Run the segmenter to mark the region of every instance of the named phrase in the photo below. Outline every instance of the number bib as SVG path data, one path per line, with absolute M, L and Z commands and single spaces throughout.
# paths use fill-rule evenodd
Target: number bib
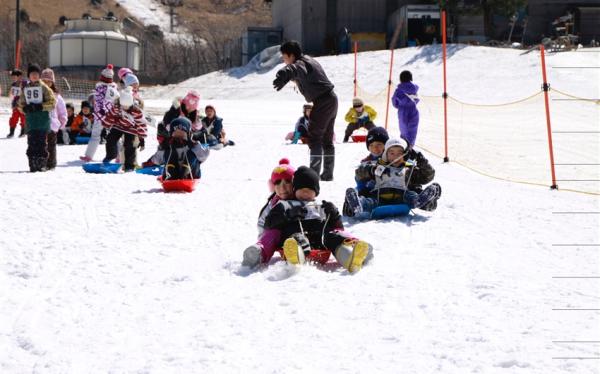
M 42 87 L 38 86 L 34 86 L 32 87 L 25 87 L 24 91 L 27 104 L 42 104 L 43 102 L 43 92 Z
M 21 88 L 19 87 L 13 87 L 15 86 L 11 87 L 11 93 L 13 97 L 16 97 L 20 95 L 21 93 Z

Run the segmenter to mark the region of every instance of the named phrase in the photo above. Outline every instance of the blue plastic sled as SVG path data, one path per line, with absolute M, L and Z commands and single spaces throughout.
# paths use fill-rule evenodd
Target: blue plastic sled
M 407 215 L 411 211 L 410 207 L 406 204 L 398 204 L 394 205 L 388 205 L 380 206 L 374 209 L 371 213 L 370 219 L 380 219 L 401 216 Z
M 164 167 L 161 165 L 157 166 L 154 166 L 142 168 L 136 170 L 136 173 L 157 176 L 162 175 Z
M 116 173 L 120 170 L 122 163 L 86 163 L 82 165 L 85 172 L 90 173 L 99 174 Z
M 88 144 L 90 139 L 90 136 L 76 136 L 75 139 L 75 144 Z

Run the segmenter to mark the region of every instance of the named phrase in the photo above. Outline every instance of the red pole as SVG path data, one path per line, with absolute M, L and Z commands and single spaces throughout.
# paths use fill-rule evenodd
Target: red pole
M 21 42 L 19 39 L 17 42 L 15 58 L 15 69 L 19 69 L 20 65 L 21 44 Z
M 540 45 L 541 59 L 542 69 L 543 83 L 542 88 L 544 92 L 545 109 L 547 128 L 548 141 L 549 147 L 550 161 L 552 181 L 551 189 L 559 189 L 556 183 L 555 168 L 553 152 L 553 145 L 552 136 L 550 115 L 548 95 L 549 87 L 550 87 L 547 81 L 545 61 L 545 51 L 543 45 Z
M 388 85 L 387 100 L 386 109 L 385 126 L 386 131 L 388 127 L 388 120 L 389 110 L 390 100 L 392 81 L 393 62 L 394 60 L 394 49 L 391 49 L 391 56 L 389 74 Z
M 354 97 L 358 96 L 357 95 L 357 47 L 358 43 L 356 40 L 354 43 Z
M 446 68 L 446 14 L 445 10 L 442 10 L 442 38 L 443 60 L 443 95 L 444 111 L 444 143 L 445 149 L 444 158 L 444 162 L 449 162 L 448 151 L 447 121 L 447 98 L 448 96 L 447 91 Z

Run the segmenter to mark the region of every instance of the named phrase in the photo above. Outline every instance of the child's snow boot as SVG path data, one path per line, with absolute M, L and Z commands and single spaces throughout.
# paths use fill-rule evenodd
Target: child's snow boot
M 14 135 L 15 129 L 13 126 L 11 129 L 10 127 L 10 131 L 9 134 L 5 137 L 9 138 L 12 138 Z
M 345 200 L 343 210 L 344 214 L 349 217 L 353 217 L 362 213 L 362 209 L 357 191 L 353 188 L 348 188 L 346 191 Z
M 262 250 L 260 246 L 256 244 L 250 246 L 244 250 L 243 257 L 242 266 L 246 266 L 250 268 L 254 268 L 260 264 L 262 258 L 261 254 Z
M 420 209 L 427 211 L 434 211 L 437 207 L 437 200 L 441 197 L 442 189 L 440 185 L 436 183 L 432 183 L 431 186 L 436 188 L 437 189 L 435 198 L 421 207 Z
M 361 269 L 362 266 L 366 259 L 370 260 L 372 257 L 372 246 L 366 242 L 355 239 L 347 239 L 335 249 L 334 256 L 341 265 L 350 272 L 353 273 Z
M 19 136 L 20 138 L 25 136 L 26 134 L 24 127 L 21 127 L 21 128 Z
M 433 183 L 425 188 L 417 197 L 415 204 L 415 208 L 420 208 L 426 205 L 437 198 L 439 193 L 441 193 L 441 187 L 437 183 Z
M 304 235 L 300 234 L 295 234 L 284 242 L 283 249 L 285 257 L 287 262 L 293 264 L 305 264 L 305 251 L 310 251 L 310 245 L 308 241 Z
M 181 179 L 192 179 L 191 168 L 189 164 L 185 163 L 181 165 Z

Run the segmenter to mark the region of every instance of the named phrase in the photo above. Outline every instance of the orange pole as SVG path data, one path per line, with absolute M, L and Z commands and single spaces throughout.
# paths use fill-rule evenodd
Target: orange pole
M 20 65 L 20 60 L 21 44 L 21 40 L 18 40 L 17 43 L 15 57 L 15 69 L 19 69 Z
M 446 68 L 446 14 L 445 10 L 442 10 L 442 39 L 443 61 L 443 89 L 444 117 L 444 143 L 445 149 L 444 158 L 444 162 L 449 162 L 448 151 L 447 121 L 447 100 L 448 96 L 447 91 Z
M 391 49 L 391 56 L 389 74 L 388 85 L 387 100 L 386 109 L 385 126 L 386 131 L 388 127 L 388 120 L 389 110 L 390 100 L 392 81 L 393 62 L 394 60 L 394 49 Z
M 559 189 L 556 183 L 555 168 L 553 152 L 553 146 L 550 115 L 548 93 L 550 87 L 547 81 L 546 69 L 545 62 L 545 51 L 543 45 L 540 45 L 541 59 L 542 71 L 543 83 L 542 88 L 544 92 L 545 109 L 547 128 L 548 141 L 549 147 L 550 161 L 552 182 L 551 189 Z
M 356 40 L 354 43 L 354 97 L 358 96 L 357 95 L 357 49 L 358 43 Z

